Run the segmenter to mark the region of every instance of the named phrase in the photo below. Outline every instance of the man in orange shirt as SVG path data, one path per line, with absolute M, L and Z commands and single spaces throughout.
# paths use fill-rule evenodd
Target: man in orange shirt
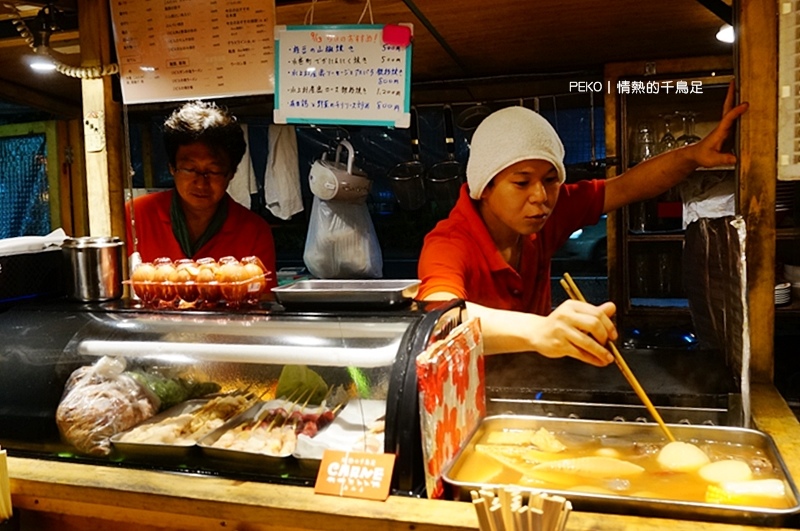
M 486 354 L 534 351 L 551 358 L 570 356 L 595 366 L 605 366 L 614 360 L 605 343 L 618 337 L 611 319 L 616 309 L 612 301 L 597 305 L 568 300 L 551 312 L 550 258 L 577 228 L 597 223 L 601 215 L 628 204 L 657 196 L 688 177 L 696 168 L 735 164 L 736 157 L 722 148 L 737 118 L 748 109 L 745 103 L 732 109 L 734 85 L 730 86 L 721 123 L 702 141 L 654 157 L 611 179 L 564 184 L 566 174 L 563 162 L 564 148 L 551 124 L 532 110 L 521 107 L 507 107 L 488 116 L 475 131 L 470 146 L 467 180 L 451 213 L 426 236 L 419 263 L 420 299 L 430 300 L 465 299 L 470 317 L 480 317 Z
M 234 201 L 225 191 L 245 153 L 246 145 L 242 129 L 235 117 L 213 103 L 196 101 L 186 103 L 174 112 L 164 123 L 164 140 L 170 171 L 174 179 L 174 189 L 142 196 L 133 201 L 133 218 L 130 203 L 126 205 L 127 223 L 127 239 L 130 249 L 134 249 L 131 219 L 135 225 L 136 247 L 142 261 L 148 262 L 164 256 L 173 260 L 187 258 L 197 259 L 207 257 L 218 260 L 226 255 L 239 259 L 249 256 L 257 256 L 269 272 L 275 272 L 275 250 L 270 226 L 263 218 Z M 274 287 L 276 278 L 274 274 L 269 276 L 270 287 Z

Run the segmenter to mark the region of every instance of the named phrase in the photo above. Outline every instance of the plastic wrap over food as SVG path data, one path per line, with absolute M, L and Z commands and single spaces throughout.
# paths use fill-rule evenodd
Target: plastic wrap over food
M 82 452 L 97 455 L 108 455 L 111 450 L 110 438 L 117 433 L 124 431 L 153 416 L 159 409 L 158 399 L 128 375 L 124 373 L 126 365 L 123 358 L 102 357 L 95 365 L 82 367 L 74 371 L 66 383 L 64 393 L 56 413 L 56 419 L 59 430 L 63 438 Z

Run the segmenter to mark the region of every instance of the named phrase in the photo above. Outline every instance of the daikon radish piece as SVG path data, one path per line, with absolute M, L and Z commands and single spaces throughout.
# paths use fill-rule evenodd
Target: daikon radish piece
M 611 478 L 631 476 L 641 474 L 645 469 L 638 465 L 622 460 L 610 457 L 596 456 L 589 456 L 585 457 L 581 457 L 541 463 L 533 467 L 534 472 L 542 470 L 573 474 L 585 477 L 602 478 Z
M 716 483 L 746 481 L 752 479 L 752 471 L 748 465 L 742 461 L 729 459 L 713 462 L 708 464 L 699 469 L 698 473 L 704 480 L 710 483 Z
M 549 462 L 564 459 L 564 455 L 559 453 L 547 452 L 532 448 L 526 448 L 524 452 L 521 456 L 526 463 L 536 464 L 544 462 Z
M 563 452 L 567 447 L 557 439 L 554 434 L 544 428 L 540 428 L 533 436 L 531 439 L 531 443 L 537 447 L 541 451 L 554 453 Z
M 706 503 L 739 505 L 766 506 L 781 508 L 787 505 L 785 485 L 783 481 L 778 479 L 762 479 L 746 481 L 729 481 L 718 484 L 708 485 L 706 493 Z
M 487 456 L 512 470 L 524 475 L 531 473 L 531 466 L 521 459 L 522 454 L 528 450 L 524 446 L 502 445 L 495 445 L 475 444 L 475 456 Z
M 709 457 L 698 447 L 692 444 L 679 441 L 675 441 L 669 443 L 662 448 L 657 457 L 657 461 L 662 468 L 670 471 L 689 472 L 697 470 L 710 462 Z

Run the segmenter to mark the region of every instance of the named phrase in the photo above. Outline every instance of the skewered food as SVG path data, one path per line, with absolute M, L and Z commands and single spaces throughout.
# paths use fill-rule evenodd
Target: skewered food
M 332 422 L 336 411 L 327 409 L 323 406 L 306 409 L 307 404 L 302 405 L 285 401 L 278 401 L 281 405 L 269 404 L 256 414 L 253 421 L 245 421 L 234 428 L 227 431 L 211 444 L 212 447 L 256 453 L 280 457 L 290 456 L 295 449 L 298 435 L 302 434 L 311 437 Z
M 253 404 L 251 395 L 233 394 L 226 394 L 212 399 L 197 409 L 174 416 L 169 416 L 159 422 L 147 423 L 139 426 L 120 436 L 119 441 L 129 443 L 164 444 L 183 445 L 192 444 Z
M 329 392 L 328 385 L 318 373 L 304 365 L 285 365 L 282 369 L 276 389 L 276 396 L 283 396 L 287 397 L 298 396 L 307 397 L 308 402 L 312 404 L 319 404 L 324 401 Z

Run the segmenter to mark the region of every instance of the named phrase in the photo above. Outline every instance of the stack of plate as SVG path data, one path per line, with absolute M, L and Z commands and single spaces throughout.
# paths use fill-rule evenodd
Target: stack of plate
M 792 285 L 788 282 L 784 282 L 776 285 L 774 289 L 774 297 L 775 305 L 778 306 L 785 305 L 791 302 L 791 289 Z

